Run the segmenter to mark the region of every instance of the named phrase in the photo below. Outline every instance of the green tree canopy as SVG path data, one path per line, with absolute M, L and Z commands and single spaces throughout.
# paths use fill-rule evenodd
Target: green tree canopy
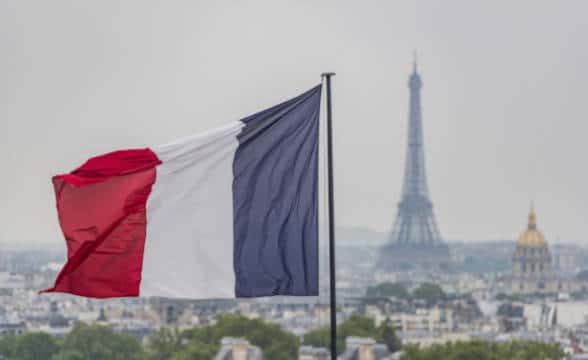
M 282 330 L 279 326 L 259 320 L 251 320 L 237 315 L 226 315 L 218 318 L 216 324 L 210 326 L 196 327 L 181 332 L 167 329 L 162 330 L 152 336 L 148 346 L 149 353 L 147 358 L 138 341 L 131 336 L 114 332 L 111 328 L 97 325 L 76 324 L 73 330 L 67 335 L 62 344 L 52 336 L 44 333 L 32 333 L 20 336 L 8 335 L 0 338 L 0 359 L 13 360 L 103 360 L 107 359 L 120 360 L 157 360 L 161 359 L 180 360 L 209 360 L 219 351 L 221 337 L 228 336 L 244 338 L 264 351 L 266 358 L 274 360 L 290 360 L 296 358 L 299 344 L 296 336 Z M 477 340 L 468 342 L 449 343 L 421 349 L 414 346 L 406 346 L 400 360 L 558 360 L 563 358 L 563 353 L 557 344 L 549 344 L 527 341 L 516 341 L 501 343 Z M 400 349 L 400 342 L 390 321 L 386 321 L 377 327 L 372 319 L 364 316 L 354 315 L 338 327 L 337 347 L 339 352 L 344 351 L 344 339 L 349 336 L 370 337 L 380 343 L 385 343 L 392 352 Z M 307 345 L 329 347 L 329 327 L 322 327 L 304 335 L 304 343 Z
M 435 284 L 426 282 L 421 284 L 413 290 L 412 294 L 412 298 L 426 301 L 428 305 L 433 305 L 437 303 L 446 299 L 447 297 L 445 293 L 440 286 Z
M 341 324 L 337 328 L 337 352 L 340 353 L 345 350 L 345 339 L 350 336 L 365 337 L 370 337 L 380 343 L 385 343 L 391 351 L 397 351 L 400 347 L 400 342 L 396 335 L 393 327 L 390 322 L 384 322 L 377 328 L 373 319 L 368 317 L 354 314 L 348 320 Z M 328 325 L 309 332 L 304 335 L 303 343 L 306 345 L 329 348 L 330 346 L 330 329 Z
M 0 359 L 9 359 L 13 357 L 15 352 L 16 345 L 18 338 L 17 336 L 13 335 L 5 335 L 7 336 L 0 337 Z
M 188 345 L 181 350 L 175 353 L 168 359 L 175 360 L 209 360 L 213 358 L 218 351 L 218 345 L 214 344 L 207 344 L 193 341 Z
M 176 360 L 191 360 L 210 359 L 219 351 L 221 339 L 225 337 L 245 338 L 253 345 L 260 347 L 268 359 L 279 360 L 296 359 L 300 340 L 295 335 L 281 329 L 279 325 L 270 323 L 259 319 L 250 319 L 236 315 L 221 315 L 214 325 L 192 328 L 179 333 L 168 330 L 162 330 L 155 334 L 149 339 L 148 352 L 148 360 L 155 360 L 171 359 Z
M 65 350 L 67 351 L 61 351 L 53 356 L 52 358 L 51 356 L 51 360 L 84 360 L 85 358 L 83 354 L 77 351 L 69 350 Z
M 558 360 L 563 358 L 563 352 L 557 344 L 546 344 L 538 342 L 522 341 L 516 341 L 503 343 L 499 343 L 482 341 L 464 342 L 450 343 L 442 345 L 436 345 L 422 349 L 413 346 L 409 346 L 404 349 L 404 353 L 399 360 L 436 360 L 440 359 L 449 360 L 503 360 L 507 359 L 512 360 Z
M 161 328 L 160 330 L 149 337 L 147 345 L 147 360 L 167 360 L 171 358 L 173 354 L 182 348 L 182 342 L 181 333 L 175 329 L 165 328 Z
M 98 325 L 88 325 L 81 323 L 77 323 L 69 334 L 65 338 L 61 350 L 53 359 L 84 360 L 140 360 L 144 358 L 143 348 L 137 339 L 127 334 L 120 334 L 115 332 L 109 327 Z
M 366 294 L 367 297 L 395 297 L 400 299 L 404 299 L 409 298 L 410 294 L 404 286 L 398 283 L 385 282 L 376 285 L 368 287 Z
M 401 349 L 402 346 L 401 341 L 396 335 L 395 329 L 392 323 L 389 319 L 387 319 L 376 329 L 377 333 L 376 339 L 380 342 L 385 344 L 391 352 L 395 352 Z
M 215 340 L 213 344 L 219 344 L 222 336 L 241 337 L 246 339 L 252 344 L 258 346 L 264 351 L 266 357 L 273 360 L 279 360 L 292 359 L 296 358 L 298 352 L 299 342 L 298 338 L 294 335 L 281 329 L 279 325 L 266 322 L 260 319 L 255 319 L 251 320 L 241 316 L 229 315 L 223 315 L 218 318 L 216 324 L 210 328 L 210 332 L 205 329 L 201 332 L 201 336 L 210 337 Z
M 510 301 L 515 302 L 524 300 L 523 299 L 523 297 L 519 295 L 515 294 L 510 294 L 500 293 L 495 296 L 495 300 L 500 301 Z
M 56 339 L 52 336 L 46 333 L 28 333 L 18 337 L 15 344 L 13 354 L 7 359 L 24 360 L 46 360 L 59 351 L 59 345 Z

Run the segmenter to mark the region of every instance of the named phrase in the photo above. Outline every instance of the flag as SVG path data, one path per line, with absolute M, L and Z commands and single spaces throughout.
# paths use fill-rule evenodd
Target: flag
M 162 146 L 116 151 L 91 158 L 71 173 L 53 177 L 59 222 L 66 241 L 68 258 L 53 287 L 42 292 L 60 292 L 95 298 L 139 296 L 156 296 L 199 299 L 210 298 L 255 297 L 278 295 L 318 296 L 318 168 L 319 122 L 321 89 L 319 85 L 295 98 L 207 133 L 185 138 Z

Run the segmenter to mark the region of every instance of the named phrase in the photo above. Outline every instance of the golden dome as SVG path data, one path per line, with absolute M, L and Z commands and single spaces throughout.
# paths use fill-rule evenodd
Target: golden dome
M 528 226 L 526 230 L 520 236 L 517 243 L 518 246 L 531 247 L 542 247 L 547 245 L 546 241 L 543 234 L 537 229 L 536 222 L 536 216 L 533 209 L 529 212 L 528 222 Z

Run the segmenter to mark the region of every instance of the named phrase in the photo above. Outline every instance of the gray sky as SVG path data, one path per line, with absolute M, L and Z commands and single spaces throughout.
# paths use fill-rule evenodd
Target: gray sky
M 0 168 L 0 241 L 60 241 L 50 176 L 71 170 L 89 157 L 117 149 L 154 145 L 230 122 L 295 95 L 318 83 L 321 71 L 337 71 L 334 86 L 337 221 L 341 226 L 359 226 L 387 232 L 391 228 L 400 194 L 406 136 L 408 91 L 406 85 L 414 48 L 418 49 L 423 79 L 423 108 L 429 185 L 441 231 L 448 240 L 479 240 L 516 237 L 524 228 L 530 203 L 534 199 L 540 227 L 551 242 L 587 242 L 588 186 L 588 141 L 588 46 L 588 1 L 275 1 L 0 1 Z

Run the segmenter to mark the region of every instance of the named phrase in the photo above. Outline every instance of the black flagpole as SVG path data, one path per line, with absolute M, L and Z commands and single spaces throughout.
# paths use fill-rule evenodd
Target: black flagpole
M 336 303 L 335 248 L 335 236 L 334 197 L 333 174 L 333 157 L 332 134 L 332 114 L 331 91 L 331 77 L 336 74 L 332 72 L 328 72 L 320 75 L 326 79 L 326 99 L 327 121 L 327 146 L 328 168 L 328 191 L 329 235 L 329 261 L 330 267 L 329 271 L 330 287 L 330 344 L 331 360 L 337 360 L 336 340 L 337 338 L 337 322 Z

